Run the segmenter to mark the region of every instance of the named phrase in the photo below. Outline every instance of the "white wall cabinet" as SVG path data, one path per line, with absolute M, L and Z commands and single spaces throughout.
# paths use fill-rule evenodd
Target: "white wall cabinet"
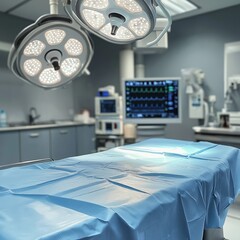
M 230 43 L 226 43 L 224 47 L 224 82 L 225 94 L 227 94 L 227 91 L 237 90 L 238 86 L 240 83 L 240 70 L 239 66 L 240 56 L 240 42 L 232 42 Z

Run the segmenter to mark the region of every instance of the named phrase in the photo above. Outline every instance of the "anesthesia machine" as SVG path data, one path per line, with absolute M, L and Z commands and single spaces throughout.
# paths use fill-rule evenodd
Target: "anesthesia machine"
M 122 106 L 122 98 L 119 94 L 115 93 L 115 89 L 114 86 L 108 86 L 98 89 L 98 94 L 95 98 L 95 111 L 96 123 L 95 127 L 96 139 L 96 147 L 98 151 L 105 150 L 112 147 L 118 146 L 123 144 L 123 129 Z

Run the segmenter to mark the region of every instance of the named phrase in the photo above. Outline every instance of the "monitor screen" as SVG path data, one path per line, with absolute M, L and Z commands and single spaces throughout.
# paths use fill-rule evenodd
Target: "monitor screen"
M 114 99 L 104 99 L 100 100 L 100 112 L 103 113 L 115 113 L 116 111 L 116 100 Z
M 181 122 L 180 93 L 180 78 L 144 78 L 142 79 L 132 79 L 124 80 L 123 98 L 124 104 L 124 122 L 130 122 L 140 124 L 158 124 L 179 123 Z

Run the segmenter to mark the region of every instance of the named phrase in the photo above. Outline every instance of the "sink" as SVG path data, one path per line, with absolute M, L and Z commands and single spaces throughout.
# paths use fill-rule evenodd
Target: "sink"
M 19 122 L 17 123 L 9 123 L 8 126 L 11 127 L 18 127 L 23 126 L 27 126 L 30 124 L 23 122 Z
M 28 122 L 23 122 L 9 123 L 8 126 L 11 127 L 15 127 L 28 126 L 32 126 L 43 125 L 47 125 L 56 124 L 56 121 L 52 120 L 48 121 L 46 121 L 36 122 L 32 124 L 26 123 Z
M 42 125 L 47 125 L 56 124 L 56 121 L 52 120 L 48 121 L 43 121 L 39 122 L 41 121 L 37 122 L 36 122 L 32 124 L 28 124 L 29 126 Z
M 33 126 L 50 125 L 67 125 L 75 123 L 74 121 L 70 120 L 50 120 L 46 121 L 36 121 L 35 123 L 31 124 L 27 122 L 19 122 L 9 123 L 8 126 L 11 127 L 22 127 L 26 126 L 30 127 Z

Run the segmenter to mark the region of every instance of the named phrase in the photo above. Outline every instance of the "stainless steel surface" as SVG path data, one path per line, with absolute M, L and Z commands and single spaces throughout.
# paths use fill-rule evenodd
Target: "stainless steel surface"
M 193 128 L 193 129 L 195 133 L 204 134 L 204 133 L 207 134 L 212 134 L 229 135 L 240 135 L 240 126 L 232 126 L 229 128 L 212 127 L 204 127 L 196 126 L 194 127 Z
M 87 125 L 91 125 L 95 124 L 93 123 L 86 124 L 81 122 L 67 121 L 44 121 L 42 122 L 36 122 L 35 124 L 31 125 L 25 122 L 13 123 L 11 123 L 7 126 L 9 127 L 4 127 L 0 128 L 0 132 L 7 131 L 25 130 L 48 128 L 55 128 L 65 126 L 70 126 Z
M 217 144 L 228 145 L 234 147 L 240 148 L 240 127 L 238 126 L 233 126 L 235 127 L 226 128 L 206 127 L 193 127 L 193 129 L 195 133 L 195 140 L 198 141 L 205 141 L 212 142 Z

